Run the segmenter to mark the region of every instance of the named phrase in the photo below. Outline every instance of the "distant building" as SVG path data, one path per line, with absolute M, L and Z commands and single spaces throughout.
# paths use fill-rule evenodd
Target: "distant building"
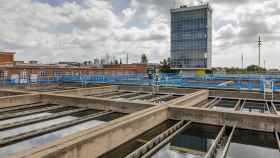
M 13 52 L 0 52 L 0 64 L 13 64 L 14 60 L 14 57 L 15 53 Z
M 211 69 L 212 59 L 212 10 L 208 3 L 207 5 L 195 6 L 188 7 L 184 6 L 175 9 L 171 9 L 171 65 L 173 69 L 188 70 Z
M 23 61 L 15 61 L 14 58 L 15 53 L 0 53 L 0 81 L 12 80 L 16 83 L 20 83 L 35 82 L 39 79 L 50 78 L 54 76 L 71 75 L 122 75 L 136 73 L 147 73 L 148 64 L 119 64 L 115 65 L 115 64 L 109 65 L 111 64 L 102 65 L 98 67 L 94 65 L 83 65 L 79 63 L 75 62 L 61 62 L 58 64 L 39 64 L 36 62 L 32 62 L 26 63 Z
M 30 63 L 28 64 L 38 64 L 38 61 L 34 60 L 32 60 L 28 62 Z

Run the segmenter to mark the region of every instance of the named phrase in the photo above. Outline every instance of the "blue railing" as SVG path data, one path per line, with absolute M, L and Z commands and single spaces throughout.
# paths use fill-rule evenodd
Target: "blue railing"
M 274 75 L 207 75 L 203 77 L 194 77 L 184 76 L 172 73 L 160 74 L 159 79 L 160 86 L 188 87 L 189 88 L 204 88 L 211 89 L 209 88 L 218 89 L 235 89 L 239 90 L 243 89 L 264 91 L 264 82 L 268 80 L 274 83 L 272 89 L 275 91 L 280 89 L 280 76 Z M 144 74 L 138 73 L 137 74 L 115 75 L 68 75 L 49 77 L 41 77 L 36 79 L 36 81 L 30 79 L 26 79 L 21 82 L 20 79 L 15 80 L 9 79 L 2 81 L 2 83 L 15 85 L 16 84 L 25 84 L 38 83 L 42 84 L 55 83 L 69 83 L 96 84 L 117 84 L 140 85 L 150 85 L 156 82 L 153 79 Z

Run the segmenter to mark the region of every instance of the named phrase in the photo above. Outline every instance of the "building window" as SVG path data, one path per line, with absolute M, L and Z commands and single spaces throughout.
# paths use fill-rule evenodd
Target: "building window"
M 48 72 L 46 71 L 41 71 L 40 74 L 41 78 L 42 77 L 48 76 Z
M 25 79 L 29 78 L 28 77 L 27 73 L 28 75 L 27 71 L 23 70 L 25 71 L 21 71 L 20 74 L 20 78 Z

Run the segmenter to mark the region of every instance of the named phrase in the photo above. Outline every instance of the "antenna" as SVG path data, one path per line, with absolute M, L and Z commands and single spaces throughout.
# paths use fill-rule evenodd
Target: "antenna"
M 258 44 L 258 66 L 261 67 L 261 50 L 262 44 L 263 40 L 262 42 L 260 35 L 259 37 Z

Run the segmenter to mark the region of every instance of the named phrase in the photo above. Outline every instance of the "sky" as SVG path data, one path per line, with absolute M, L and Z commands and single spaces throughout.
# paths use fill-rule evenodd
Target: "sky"
M 80 62 L 97 58 L 112 58 L 125 60 L 128 53 L 130 63 L 135 62 L 139 62 L 141 54 L 146 53 L 150 62 L 157 63 L 163 59 L 170 57 L 170 9 L 177 4 L 172 0 L 0 0 L 0 51 L 11 51 L 16 52 L 16 60 L 37 60 L 43 63 L 51 63 L 61 61 L 76 61 Z M 259 34 L 263 41 L 263 45 L 261 54 L 262 66 L 266 60 L 266 68 L 280 68 L 280 0 L 211 0 L 210 2 L 213 9 L 213 67 L 241 67 L 241 54 L 244 53 L 244 62 L 245 66 L 258 63 L 258 52 L 257 43 Z M 196 5 L 205 0 L 186 0 L 178 3 L 185 3 L 189 5 Z

